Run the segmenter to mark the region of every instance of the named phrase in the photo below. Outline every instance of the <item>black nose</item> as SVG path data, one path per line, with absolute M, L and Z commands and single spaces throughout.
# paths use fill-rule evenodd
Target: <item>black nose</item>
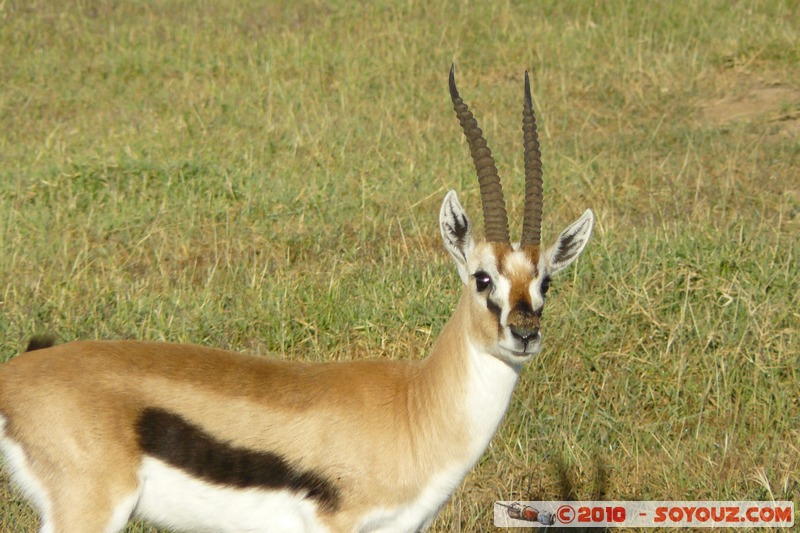
M 533 339 L 537 337 L 539 333 L 539 327 L 510 326 L 510 330 L 513 336 L 518 339 L 524 343 L 526 343 Z

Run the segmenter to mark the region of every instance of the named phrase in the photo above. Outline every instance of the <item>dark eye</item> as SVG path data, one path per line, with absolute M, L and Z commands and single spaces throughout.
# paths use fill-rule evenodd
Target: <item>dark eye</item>
M 541 290 L 542 296 L 545 296 L 549 289 L 550 283 L 550 277 L 545 277 L 542 281 L 541 286 Z
M 476 288 L 478 292 L 482 292 L 488 288 L 492 284 L 492 280 L 490 276 L 486 272 L 482 271 L 477 271 L 473 276 L 476 282 Z

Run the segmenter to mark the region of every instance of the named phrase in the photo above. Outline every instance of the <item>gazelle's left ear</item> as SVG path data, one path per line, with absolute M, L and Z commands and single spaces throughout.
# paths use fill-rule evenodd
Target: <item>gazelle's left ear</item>
M 445 248 L 455 260 L 460 278 L 464 284 L 468 284 L 469 278 L 467 267 L 467 260 L 474 247 L 474 241 L 471 234 L 471 224 L 464 210 L 459 202 L 455 191 L 450 190 L 445 197 L 440 212 L 440 228 Z
M 548 249 L 545 255 L 548 273 L 553 275 L 562 270 L 574 262 L 583 250 L 589 239 L 593 228 L 594 217 L 591 210 L 587 209 L 580 218 L 573 223 L 562 232 L 554 245 Z

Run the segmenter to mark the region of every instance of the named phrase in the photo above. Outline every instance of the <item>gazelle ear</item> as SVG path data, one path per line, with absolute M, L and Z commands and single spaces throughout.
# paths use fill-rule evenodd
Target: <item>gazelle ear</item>
M 467 259 L 474 247 L 474 241 L 471 234 L 471 224 L 464 210 L 460 204 L 455 191 L 450 190 L 445 197 L 440 212 L 440 228 L 445 248 L 451 255 L 456 263 L 459 275 L 463 283 L 467 284 L 469 279 L 467 268 Z
M 553 275 L 570 265 L 580 254 L 583 250 L 589 239 L 593 228 L 594 217 L 591 210 L 587 209 L 579 219 L 574 222 L 562 232 L 554 245 L 547 250 L 545 257 L 547 264 L 548 274 Z

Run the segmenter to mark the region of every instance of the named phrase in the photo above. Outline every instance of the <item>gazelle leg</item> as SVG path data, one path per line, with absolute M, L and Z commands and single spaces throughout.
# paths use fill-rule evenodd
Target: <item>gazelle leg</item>
M 53 490 L 51 499 L 52 511 L 52 524 L 43 523 L 41 533 L 69 533 L 79 531 L 89 533 L 115 533 L 123 530 L 131 516 L 139 498 L 139 489 L 130 481 L 105 478 L 100 474 L 95 473 L 78 478 L 74 477 L 66 480 Z

